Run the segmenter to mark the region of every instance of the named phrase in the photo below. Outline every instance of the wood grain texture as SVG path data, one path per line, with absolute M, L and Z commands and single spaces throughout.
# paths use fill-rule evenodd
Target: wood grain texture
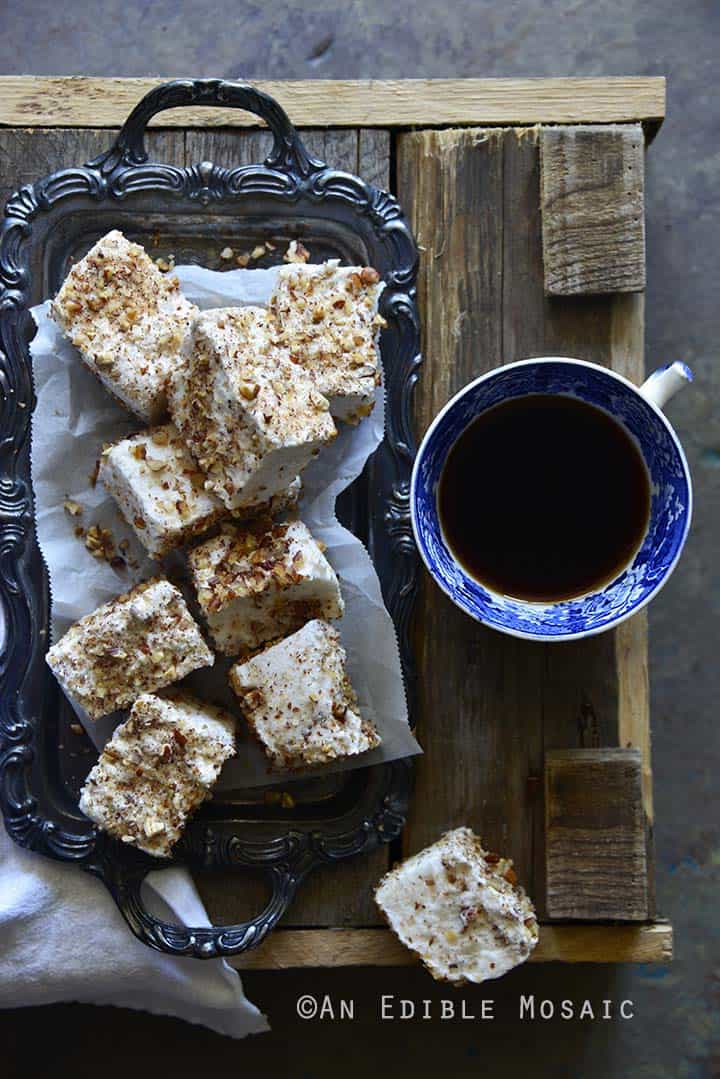
M 296 126 L 380 127 L 555 123 L 661 122 L 665 113 L 665 79 L 656 77 L 604 77 L 596 78 L 357 80 L 261 81 L 253 84 L 275 97 L 286 110 Z M 6 76 L 0 77 L 0 125 L 14 126 L 111 127 L 121 125 L 134 106 L 150 89 L 169 80 L 154 78 L 124 78 Z M 226 109 L 193 108 L 169 110 L 154 121 L 157 125 L 191 127 L 258 126 L 258 120 L 245 112 Z
M 0 205 L 4 205 L 11 194 L 25 184 L 29 184 L 58 169 L 84 163 L 108 148 L 116 132 L 110 130 L 92 131 L 53 129 L 39 131 L 24 129 L 0 129 Z M 179 137 L 182 141 L 185 137 L 180 133 Z
M 541 202 L 545 290 L 552 295 L 567 295 L 641 291 L 645 288 L 644 139 L 641 124 L 544 127 L 541 132 Z
M 207 160 L 225 167 L 241 166 L 261 162 L 266 158 L 272 147 L 272 137 L 269 132 L 259 130 L 253 131 L 221 130 L 192 130 L 186 133 L 188 161 L 192 163 Z M 354 173 L 358 171 L 359 132 L 355 130 L 338 130 L 310 129 L 303 131 L 302 138 L 311 154 L 340 169 Z M 387 146 L 384 163 L 379 165 L 379 173 L 387 182 L 389 166 L 389 146 Z
M 642 792 L 644 809 L 649 822 L 653 822 L 653 800 L 649 703 L 649 686 L 647 649 L 644 645 L 647 638 L 647 611 L 643 610 L 620 626 L 615 633 L 615 645 L 619 678 L 618 691 L 618 741 L 620 746 L 639 749 L 642 760 Z
M 260 947 L 230 961 L 239 970 L 285 969 L 302 967 L 317 968 L 364 966 L 394 967 L 420 964 L 418 958 L 403 946 L 388 929 L 289 930 L 278 928 Z M 666 963 L 672 960 L 673 946 L 672 928 L 666 921 L 640 926 L 576 925 L 541 925 L 539 943 L 530 957 L 530 962 L 653 963 Z
M 542 757 L 545 746 L 635 745 L 643 752 L 643 790 L 648 817 L 652 810 L 647 680 L 646 618 L 642 613 L 613 633 L 576 646 L 537 646 L 484 631 L 463 616 L 427 582 L 421 612 L 436 603 L 417 648 L 429 674 L 421 720 L 427 753 L 420 764 L 419 787 L 407 836 L 407 849 L 416 849 L 455 823 L 471 823 L 495 846 L 515 857 L 522 875 L 542 911 L 543 841 Z M 567 354 L 606 363 L 637 382 L 642 378 L 643 295 L 631 294 L 550 300 L 543 295 L 537 131 L 422 132 L 402 135 L 397 142 L 400 194 L 425 246 L 419 296 L 424 317 L 426 363 L 417 407 L 421 430 L 457 386 L 491 365 L 529 355 Z M 83 161 L 108 147 L 113 131 L 0 131 L 0 193 L 5 197 L 18 186 L 57 168 Z M 537 958 L 599 961 L 668 959 L 672 931 L 666 925 L 632 928 L 545 926 Z M 371 925 L 377 920 L 367 895 L 388 861 L 381 851 L 381 865 L 368 872 L 357 862 L 309 879 L 307 922 L 300 898 L 287 917 L 288 925 Z M 342 930 L 286 928 L 276 932 L 266 947 L 246 958 L 252 966 L 270 945 L 292 961 L 278 961 L 277 966 L 394 962 L 390 934 L 378 929 L 353 929 L 334 961 Z M 261 159 L 270 140 L 264 132 L 212 132 L 155 131 L 148 137 L 151 156 L 178 164 L 210 158 L 224 165 Z M 258 910 L 265 890 L 233 873 L 231 880 L 199 878 L 213 918 L 224 922 Z M 355 141 L 357 169 L 382 185 L 387 174 L 389 139 L 387 131 L 364 130 Z M 339 166 L 336 148 L 346 139 L 345 161 L 352 161 L 352 132 L 304 132 L 313 152 Z M 447 174 L 450 165 L 474 150 L 483 161 L 463 163 L 453 184 Z M 444 669 L 446 647 L 458 649 L 442 680 L 432 672 Z M 459 254 L 470 256 L 465 273 L 458 272 Z M 353 880 L 341 880 L 346 867 Z
M 56 128 L 44 130 L 35 130 L 31 128 L 13 129 L 0 129 L 0 206 L 4 206 L 8 197 L 23 184 L 31 183 L 58 169 L 84 164 L 110 147 L 117 132 L 113 130 L 81 130 Z M 181 131 L 158 131 L 149 132 L 147 147 L 149 154 L 158 160 L 179 165 L 185 164 L 185 133 Z
M 540 774 L 542 759 L 542 702 L 536 691 L 542 680 L 543 650 L 532 643 L 501 636 L 468 619 L 424 576 L 418 608 L 416 642 L 420 678 L 418 738 L 426 753 L 418 762 L 415 796 L 404 838 L 404 853 L 412 853 L 437 839 L 442 830 L 468 824 L 481 834 L 487 846 L 514 858 L 521 881 L 532 882 L 535 802 L 529 776 Z M 421 432 L 451 395 L 472 378 L 501 363 L 503 355 L 503 241 L 508 222 L 503 213 L 504 188 L 503 165 L 507 131 L 424 131 L 401 136 L 398 145 L 398 192 L 421 246 L 419 304 L 423 325 L 424 366 L 416 392 L 418 428 Z
M 546 905 L 549 916 L 565 919 L 646 921 L 648 915 L 648 899 L 645 822 L 642 798 L 642 757 L 639 749 L 607 748 L 583 750 L 563 750 L 546 753 L 545 762 L 545 807 Z
M 423 675 L 419 705 L 419 738 L 426 754 L 418 762 L 416 795 L 404 842 L 408 854 L 436 839 L 442 830 L 460 824 L 471 824 L 490 846 L 515 859 L 517 870 L 544 918 L 544 866 L 543 755 L 547 749 L 622 745 L 630 739 L 643 750 L 643 767 L 650 779 L 647 689 L 647 651 L 646 624 L 642 615 L 619 631 L 577 642 L 549 645 L 521 641 L 486 630 L 458 611 L 425 575 L 417 619 L 417 655 Z M 643 380 L 642 297 L 632 295 L 548 298 L 543 291 L 538 129 L 418 131 L 398 136 L 398 193 L 422 245 L 419 293 L 425 362 L 416 393 L 418 435 L 457 388 L 494 366 L 532 356 L 567 355 L 608 365 L 637 382 Z
M 367 181 L 381 188 L 389 189 L 391 182 L 389 171 L 392 141 L 390 131 L 379 129 L 360 129 L 358 133 L 358 155 L 357 174 Z

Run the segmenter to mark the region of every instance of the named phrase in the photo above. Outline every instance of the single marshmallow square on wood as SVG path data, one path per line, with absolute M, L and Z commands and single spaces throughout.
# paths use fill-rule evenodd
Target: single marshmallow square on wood
M 232 511 L 262 503 L 286 488 L 336 432 L 327 402 L 301 367 L 291 362 L 288 353 L 273 342 L 271 323 L 264 308 L 250 307 L 206 310 L 195 320 L 185 363 L 176 369 L 169 386 L 170 412 L 196 461 L 207 476 L 206 487 Z
M 191 550 L 188 559 L 200 606 L 217 650 L 226 654 L 247 653 L 269 640 L 291 633 L 313 618 L 332 619 L 342 617 L 344 606 L 336 574 L 307 527 L 299 521 L 275 525 L 265 530 L 224 528 L 222 533 Z
M 383 286 L 377 271 L 368 267 L 341 267 L 335 259 L 319 265 L 293 264 L 280 267 L 276 283 L 268 306 L 277 323 L 277 340 L 311 376 L 320 392 L 329 399 L 332 416 L 355 424 L 374 407 L 375 387 L 382 382 L 378 338 L 385 321 L 378 313 L 378 299 Z
M 117 728 L 85 782 L 80 797 L 80 809 L 105 832 L 152 855 L 167 857 L 182 833 L 190 814 L 210 796 L 224 762 L 235 754 L 235 720 L 231 715 L 186 694 L 179 694 L 168 699 L 145 693 L 133 705 L 129 719 Z
M 295 769 L 364 753 L 380 744 L 381 739 L 374 725 L 359 713 L 356 696 L 345 671 L 346 656 L 337 630 L 325 621 L 313 620 L 298 631 L 244 662 L 235 663 L 230 672 L 230 684 L 239 699 L 244 716 L 275 767 Z
M 527 959 L 538 940 L 538 926 L 533 904 L 519 885 L 510 860 L 484 850 L 479 838 L 466 826 L 447 833 L 432 845 L 406 860 L 382 879 L 375 892 L 375 899 L 391 928 L 405 945 L 418 954 L 434 978 L 459 984 L 497 978 Z
M 167 411 L 167 382 L 170 371 L 180 363 L 185 338 L 198 309 L 183 297 L 176 278 L 163 275 L 141 246 L 130 242 L 118 230 L 113 230 L 96 243 L 84 258 L 73 266 L 51 306 L 51 316 L 79 351 L 84 362 L 119 402 L 146 422 L 155 424 Z
M 194 670 L 214 664 L 214 657 L 204 640 L 179 590 L 165 578 L 154 578 L 117 597 L 76 622 L 47 653 L 46 660 L 67 695 L 80 705 L 91 719 L 95 720 L 130 705 L 140 694 L 157 690 L 181 679 Z

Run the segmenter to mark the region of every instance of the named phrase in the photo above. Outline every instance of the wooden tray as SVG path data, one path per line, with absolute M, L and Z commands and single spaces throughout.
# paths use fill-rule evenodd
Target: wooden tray
M 643 373 L 643 148 L 664 116 L 664 79 L 556 79 L 370 83 L 264 83 L 301 128 L 308 148 L 333 165 L 395 189 L 422 248 L 418 301 L 423 319 L 425 366 L 416 391 L 418 434 L 457 388 L 492 366 L 533 355 L 570 355 L 603 363 L 639 382 Z M 426 752 L 418 765 L 415 797 L 400 849 L 382 850 L 311 876 L 282 927 L 238 965 L 268 967 L 411 963 L 412 959 L 380 926 L 370 891 L 392 858 L 416 850 L 455 824 L 471 823 L 489 845 L 513 857 L 544 922 L 537 959 L 575 961 L 666 961 L 672 952 L 671 928 L 655 920 L 652 889 L 652 801 L 645 617 L 642 613 L 615 632 L 574 644 L 539 645 L 493 634 L 462 615 L 425 579 L 415 625 L 419 735 Z M 22 182 L 101 152 L 109 132 L 156 80 L 38 79 L 0 78 L 0 195 L 4 198 Z M 162 115 L 163 128 L 151 134 L 151 154 L 179 166 L 206 159 L 221 165 L 237 164 L 238 132 L 230 139 L 218 124 L 253 124 L 246 116 L 198 111 L 197 117 Z M 200 881 L 213 921 L 236 922 L 259 905 L 255 888 L 221 876 Z M 243 160 L 260 160 L 267 149 L 266 132 L 242 133 Z M 609 852 L 629 852 L 634 872 L 623 875 Z M 605 789 L 612 789 L 624 813 L 612 813 Z M 589 768 L 599 782 L 585 783 Z

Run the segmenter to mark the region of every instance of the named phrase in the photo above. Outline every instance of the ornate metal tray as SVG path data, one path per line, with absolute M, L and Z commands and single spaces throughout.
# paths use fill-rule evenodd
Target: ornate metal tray
M 420 363 L 415 291 L 416 249 L 403 214 L 393 196 L 310 156 L 278 103 L 247 84 L 183 80 L 159 86 L 137 104 L 109 151 L 86 165 L 60 171 L 18 191 L 7 203 L 0 239 L 0 591 L 7 643 L 0 665 L 0 797 L 7 830 L 17 843 L 50 857 L 73 863 L 103 879 L 133 932 L 147 944 L 165 952 L 204 958 L 236 954 L 258 944 L 286 911 L 299 885 L 314 866 L 350 857 L 394 839 L 403 827 L 410 789 L 410 764 L 401 761 L 298 784 L 292 810 L 264 803 L 262 792 L 236 792 L 212 801 L 193 819 L 174 860 L 197 869 L 231 865 L 263 870 L 270 880 L 271 898 L 262 913 L 239 925 L 188 928 L 159 921 L 146 907 L 140 892 L 144 876 L 159 863 L 98 832 L 77 808 L 77 791 L 93 759 L 68 751 L 70 710 L 45 664 L 51 597 L 34 529 L 29 457 L 30 418 L 34 401 L 29 345 L 34 329 L 28 308 L 56 291 L 70 264 L 112 226 L 145 244 L 158 241 L 180 261 L 204 261 L 204 252 L 221 237 L 241 249 L 270 235 L 310 240 L 314 258 L 332 257 L 377 267 L 386 282 L 381 309 L 389 324 L 381 339 L 388 405 L 386 439 L 339 507 L 345 523 L 367 544 L 381 579 L 386 603 L 397 628 L 411 711 L 413 680 L 409 627 L 416 585 L 417 560 L 409 523 L 409 476 L 413 452 L 410 419 L 411 392 Z M 255 113 L 266 122 L 273 136 L 273 150 L 263 164 L 226 169 L 206 162 L 184 168 L 148 161 L 143 138 L 148 121 L 161 110 L 190 105 L 236 107 Z

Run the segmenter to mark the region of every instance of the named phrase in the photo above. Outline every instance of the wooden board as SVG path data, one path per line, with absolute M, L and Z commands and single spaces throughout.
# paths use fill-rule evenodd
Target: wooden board
M 649 914 L 645 822 L 642 800 L 641 750 L 614 747 L 574 750 L 549 751 L 545 758 L 545 821 L 546 907 L 549 917 L 565 919 L 645 921 Z
M 306 131 L 304 137 L 315 154 L 383 185 L 388 182 L 391 159 L 396 159 L 399 191 L 425 249 L 419 286 L 426 359 L 417 402 L 420 429 L 462 381 L 502 360 L 549 353 L 575 355 L 606 363 L 633 380 L 642 378 L 643 294 L 547 299 L 542 288 L 538 130 L 481 129 L 393 134 L 385 126 L 572 121 L 595 123 L 660 119 L 664 110 L 664 80 L 471 80 L 442 82 L 351 84 L 332 101 L 324 84 L 279 84 L 278 96 Z M 646 620 L 644 612 L 611 634 L 575 645 L 539 646 L 484 631 L 459 614 L 426 580 L 420 609 L 425 631 L 417 634 L 421 683 L 421 739 L 426 743 L 404 848 L 414 850 L 454 823 L 473 823 L 493 845 L 513 855 L 543 914 L 544 868 L 542 773 L 545 751 L 555 748 L 633 745 L 642 751 L 642 799 L 648 820 L 652 819 Z M 0 130 L 0 197 L 56 168 L 86 160 L 106 147 L 117 125 L 153 80 L 51 80 L 51 96 L 40 95 L 39 80 L 5 79 L 0 97 L 0 125 L 16 114 L 24 129 Z M 310 877 L 280 929 L 257 951 L 242 958 L 244 968 L 405 964 L 415 961 L 378 922 L 369 891 L 387 865 L 389 852 L 384 851 Z M 206 130 L 231 121 L 234 126 L 255 122 L 241 114 L 204 110 L 161 115 L 173 130 L 155 130 L 148 139 L 151 156 L 179 164 L 210 158 L 222 164 L 242 163 L 262 155 L 269 144 L 267 133 Z M 667 961 L 671 953 L 671 927 L 661 923 L 632 927 L 555 925 L 544 924 L 535 961 Z M 202 891 L 215 920 L 232 920 L 258 910 L 265 892 L 242 873 L 201 878 Z M 339 117 L 362 105 L 366 116 L 364 129 L 347 131 Z M 58 125 L 64 109 L 69 129 L 87 123 L 102 130 L 67 130 Z M 189 118 L 199 131 L 178 130 Z
M 665 115 L 665 79 L 656 77 L 606 77 L 598 78 L 386 80 L 317 80 L 290 82 L 257 81 L 254 85 L 275 97 L 286 110 L 296 126 L 383 127 L 504 124 L 646 122 L 656 127 Z M 3 76 L 0 80 L 0 126 L 114 127 L 120 125 L 144 94 L 165 80 L 154 78 L 118 78 Z M 255 118 L 238 110 L 196 108 L 166 111 L 155 121 L 163 126 L 201 127 L 258 126 Z
M 483 836 L 490 848 L 514 857 L 521 879 L 531 885 L 535 838 L 532 823 L 536 807 L 529 779 L 542 773 L 542 742 L 537 693 L 544 667 L 544 651 L 531 643 L 495 633 L 466 618 L 424 574 L 416 621 L 418 668 L 424 673 L 418 688 L 419 740 L 426 754 L 418 761 L 415 797 L 403 839 L 405 853 L 412 853 L 437 839 L 443 830 L 468 823 Z M 473 377 L 501 363 L 503 340 L 504 155 L 506 143 L 517 138 L 511 131 L 429 132 L 401 135 L 398 145 L 398 192 L 422 248 L 418 299 L 422 318 L 424 365 L 416 391 L 419 434 L 451 395 Z
M 643 130 L 640 124 L 544 127 L 540 136 L 542 230 L 545 290 L 552 295 L 566 295 L 642 291 L 645 287 L 644 152 Z
M 403 844 L 410 854 L 436 839 L 443 829 L 470 823 L 491 847 L 515 859 L 519 875 L 545 918 L 542 783 L 543 754 L 549 749 L 613 745 L 638 740 L 649 773 L 646 677 L 647 638 L 642 614 L 626 629 L 577 642 L 549 645 L 517 640 L 488 630 L 459 612 L 426 576 L 416 621 L 419 668 L 425 673 L 419 688 L 419 739 L 426 752 L 417 765 L 416 795 Z M 423 320 L 425 365 L 416 392 L 418 434 L 422 433 L 441 406 L 466 382 L 501 363 L 538 355 L 568 355 L 606 364 L 639 382 L 643 374 L 641 297 L 579 297 L 560 302 L 546 298 L 543 290 L 538 129 L 432 130 L 399 135 L 397 155 L 398 193 L 422 246 L 419 299 Z
M 367 966 L 390 967 L 420 965 L 417 957 L 400 944 L 388 929 L 304 930 L 286 930 L 279 927 L 259 948 L 230 961 L 239 970 L 285 969 L 306 966 L 312 967 Z M 673 939 L 672 928 L 668 923 L 659 922 L 646 926 L 578 925 L 541 926 L 538 946 L 530 957 L 530 962 L 665 963 L 672 959 Z

